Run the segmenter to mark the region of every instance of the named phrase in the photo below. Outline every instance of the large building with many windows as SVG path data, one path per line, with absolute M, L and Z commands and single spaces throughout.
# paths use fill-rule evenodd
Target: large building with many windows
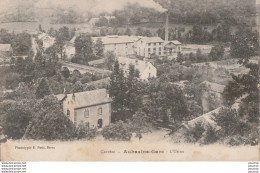
M 160 37 L 144 37 L 140 39 L 136 42 L 136 54 L 140 56 L 142 56 L 148 58 L 153 54 L 160 56 L 164 55 L 163 54 L 163 48 L 162 44 L 164 43 L 164 39 L 163 41 Z
M 103 43 L 104 48 L 104 52 L 111 51 L 117 56 L 127 56 L 134 55 L 136 54 L 135 49 L 136 51 L 136 46 L 135 44 L 138 39 L 140 39 L 140 37 L 136 36 L 128 36 L 122 35 L 124 36 L 112 35 L 108 35 L 110 36 L 98 37 L 92 37 L 93 42 L 96 43 L 99 38 Z
M 56 96 L 61 103 L 62 105 L 64 114 L 77 126 L 81 124 L 85 125 L 89 128 L 101 128 L 105 126 L 110 124 L 111 120 L 111 104 L 112 100 L 109 96 L 106 89 L 100 89 L 96 90 L 81 92 L 70 94 L 64 94 L 56 95 Z
M 153 55 L 158 55 L 156 56 L 162 57 L 166 56 L 169 58 L 176 58 L 179 51 L 180 53 L 181 51 L 181 44 L 180 42 L 176 40 L 170 41 L 165 41 L 163 40 L 159 37 L 143 37 L 136 41 L 136 54 L 144 57 L 149 58 Z

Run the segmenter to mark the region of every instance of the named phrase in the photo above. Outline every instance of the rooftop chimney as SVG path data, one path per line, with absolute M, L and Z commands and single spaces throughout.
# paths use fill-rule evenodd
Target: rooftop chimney
M 168 34 L 169 36 L 168 29 L 169 25 L 168 27 L 169 23 L 168 18 L 168 10 L 166 13 L 166 18 L 165 31 L 165 41 L 168 41 L 168 36 L 169 38 Z

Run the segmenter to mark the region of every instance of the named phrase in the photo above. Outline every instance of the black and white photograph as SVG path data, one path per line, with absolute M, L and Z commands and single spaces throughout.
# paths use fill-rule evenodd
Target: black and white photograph
M 260 25 L 260 0 L 55 0 L 0 0 L 0 155 L 1 161 L 259 161 L 259 110 L 260 106 L 259 101 Z

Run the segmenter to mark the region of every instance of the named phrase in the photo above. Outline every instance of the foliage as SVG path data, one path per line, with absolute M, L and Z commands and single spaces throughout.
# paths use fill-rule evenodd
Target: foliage
M 85 34 L 83 34 L 77 37 L 76 36 L 75 43 L 75 51 L 76 49 L 75 60 L 73 60 L 77 63 L 81 63 L 86 64 L 90 61 L 95 59 L 96 58 L 94 52 L 94 44 L 91 37 Z M 99 42 L 97 47 L 96 48 L 99 57 L 102 53 L 102 51 L 103 49 L 101 45 L 101 42 Z
M 96 137 L 97 129 L 91 129 L 85 124 L 80 124 L 76 127 L 75 132 L 76 139 L 85 139 L 90 140 Z
M 72 138 L 74 134 L 74 126 L 70 119 L 63 114 L 62 109 L 57 99 L 53 96 L 48 96 L 43 99 L 44 100 L 38 101 L 39 102 L 35 105 L 34 112 L 35 112 L 32 120 L 28 126 L 25 133 L 25 138 L 29 139 L 42 140 L 68 140 Z
M 116 56 L 115 56 L 114 52 L 110 51 L 107 51 L 105 54 L 105 58 L 104 63 L 105 67 L 109 70 L 113 70 L 113 66 L 116 60 Z
M 22 138 L 29 123 L 32 117 L 32 114 L 28 107 L 26 107 L 23 105 L 12 105 L 4 115 L 2 125 L 1 123 L 3 130 L 3 134 L 7 135 L 8 138 L 15 139 L 20 139 Z
M 104 46 L 102 41 L 100 37 L 99 40 L 98 38 L 94 46 L 95 57 L 96 56 L 98 58 L 103 58 L 104 52 Z
M 209 58 L 213 61 L 218 61 L 223 59 L 224 53 L 224 49 L 223 45 L 218 45 L 214 46 L 211 50 L 210 55 L 209 53 Z
M 102 136 L 103 136 L 105 140 L 109 140 L 124 141 L 130 141 L 132 136 L 131 130 L 131 126 L 127 123 L 125 123 L 122 121 L 118 121 L 116 122 L 111 124 L 105 127 L 104 128 L 102 132 Z
M 239 28 L 232 40 L 231 45 L 231 55 L 234 59 L 235 58 L 239 59 L 239 63 L 244 65 L 248 64 L 249 60 L 250 57 L 256 55 L 259 49 L 258 37 L 258 33 L 244 27 L 243 28 Z
M 204 132 L 205 132 L 205 130 L 201 122 L 199 122 L 195 124 L 193 128 L 188 129 L 186 133 L 185 132 L 185 137 L 187 141 L 188 142 L 195 143 L 199 141 L 202 137 Z
M 51 92 L 49 88 L 48 84 L 45 78 L 42 78 L 40 82 L 39 83 L 38 88 L 37 86 L 36 92 L 35 94 L 37 99 L 40 99 L 45 98 L 43 97 L 51 94 Z
M 8 89 L 13 89 L 18 86 L 19 82 L 21 82 L 21 75 L 17 73 L 9 73 L 11 74 L 7 74 L 5 77 L 5 88 Z
M 12 49 L 13 47 L 14 54 L 19 55 L 28 55 L 32 45 L 31 38 L 30 34 L 24 33 L 19 33 L 21 34 L 14 35 L 12 40 L 11 43 Z
M 236 110 L 228 108 L 221 108 L 219 112 L 217 114 L 213 114 L 213 119 L 217 124 L 217 125 L 221 127 L 220 133 L 222 138 L 223 137 L 237 135 L 239 135 L 244 136 L 242 135 L 248 134 L 249 129 L 248 125 L 244 122 L 240 120 L 240 118 L 237 113 Z
M 209 125 L 208 125 L 206 129 L 206 131 L 205 135 L 203 139 L 203 143 L 206 144 L 211 144 L 217 142 L 218 138 L 217 131 L 213 126 Z

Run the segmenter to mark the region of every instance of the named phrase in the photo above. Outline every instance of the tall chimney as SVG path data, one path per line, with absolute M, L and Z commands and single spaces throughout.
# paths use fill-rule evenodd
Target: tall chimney
M 169 23 L 168 18 L 168 10 L 166 13 L 166 18 L 165 31 L 165 41 L 168 41 L 169 33 L 168 29 L 169 25 L 168 27 Z

